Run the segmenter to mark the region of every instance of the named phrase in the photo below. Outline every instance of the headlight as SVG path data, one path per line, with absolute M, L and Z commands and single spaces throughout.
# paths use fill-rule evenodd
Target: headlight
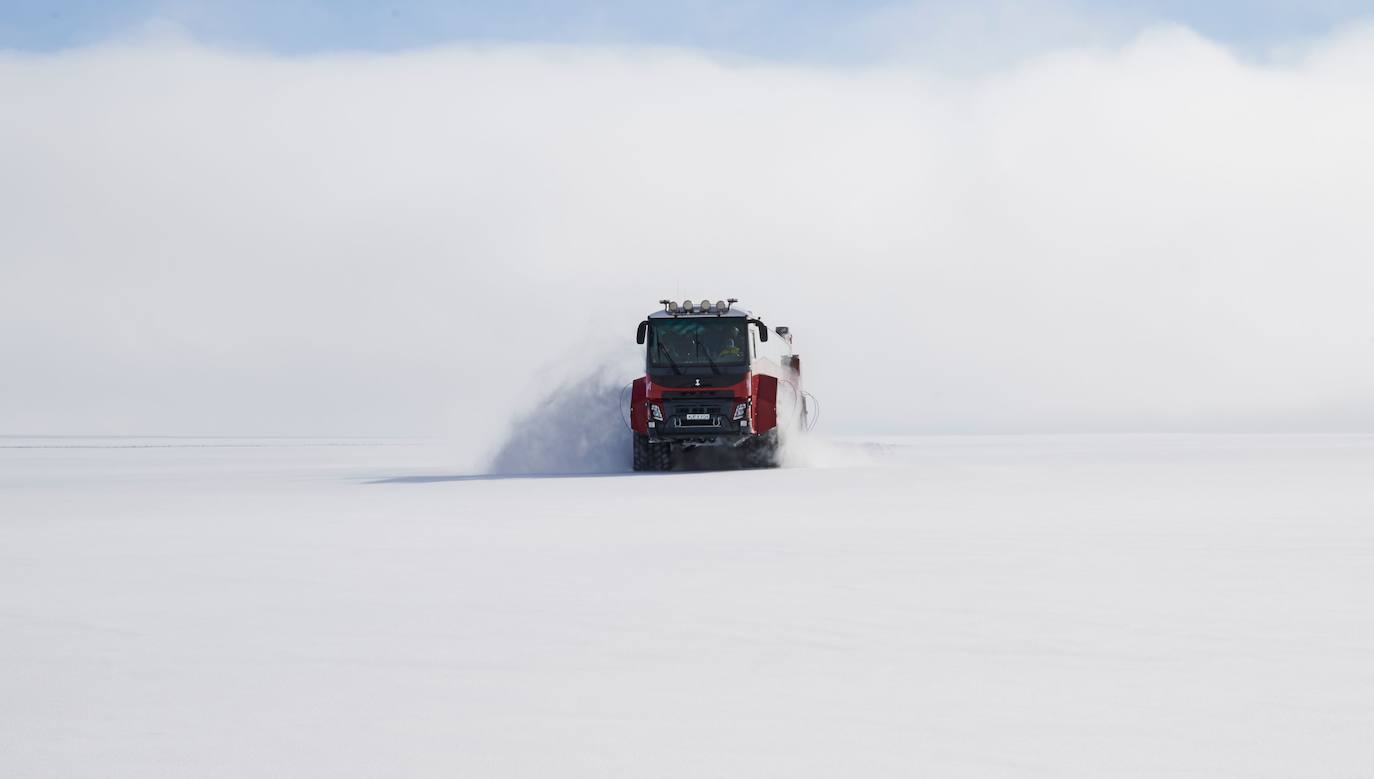
M 747 401 L 737 404 L 733 413 L 733 420 L 742 420 L 747 412 L 748 405 Z
M 663 421 L 664 418 L 660 407 L 656 404 L 650 404 L 649 408 L 652 418 L 656 421 Z

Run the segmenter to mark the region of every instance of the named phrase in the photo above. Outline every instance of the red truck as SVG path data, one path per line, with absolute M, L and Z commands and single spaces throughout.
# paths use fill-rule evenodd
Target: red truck
M 736 305 L 736 298 L 725 301 L 660 301 L 663 307 L 639 323 L 636 340 L 645 347 L 645 375 L 633 381 L 630 397 L 633 465 L 635 471 L 671 470 L 684 450 L 703 449 L 721 464 L 767 467 L 778 465 L 779 433 L 807 429 L 805 397 L 801 389 L 801 362 L 792 351 L 792 337 L 787 327 L 770 328 L 756 315 Z

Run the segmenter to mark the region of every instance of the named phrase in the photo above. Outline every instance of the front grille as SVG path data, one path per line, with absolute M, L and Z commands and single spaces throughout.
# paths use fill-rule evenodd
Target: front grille
M 663 398 L 667 400 L 699 400 L 723 398 L 733 398 L 733 392 L 728 390 L 705 390 L 692 392 L 686 391 L 663 391 Z
M 722 427 L 723 419 L 727 418 L 734 399 L 726 401 L 719 400 L 709 401 L 705 400 L 699 395 L 690 399 L 681 399 L 665 400 L 664 412 L 672 428 L 683 429 L 718 429 Z

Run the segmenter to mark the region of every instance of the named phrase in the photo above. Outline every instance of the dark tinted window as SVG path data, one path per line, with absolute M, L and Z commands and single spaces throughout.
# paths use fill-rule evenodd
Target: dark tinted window
M 649 364 L 655 367 L 704 367 L 740 366 L 748 363 L 748 337 L 745 320 L 741 318 L 702 318 L 652 320 L 647 344 Z

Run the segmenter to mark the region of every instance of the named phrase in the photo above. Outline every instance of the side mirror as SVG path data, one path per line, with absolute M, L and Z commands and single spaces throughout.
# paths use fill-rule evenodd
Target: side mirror
M 760 342 L 767 342 L 769 333 L 766 325 L 761 320 L 755 319 L 749 319 L 747 323 L 757 326 L 759 333 L 759 338 Z
M 645 343 L 648 324 L 649 324 L 647 320 L 641 322 L 638 326 L 636 338 L 636 343 L 641 345 Z
M 789 335 L 790 331 L 789 327 L 785 326 L 779 326 L 774 329 L 778 334 L 785 337 L 785 336 Z

